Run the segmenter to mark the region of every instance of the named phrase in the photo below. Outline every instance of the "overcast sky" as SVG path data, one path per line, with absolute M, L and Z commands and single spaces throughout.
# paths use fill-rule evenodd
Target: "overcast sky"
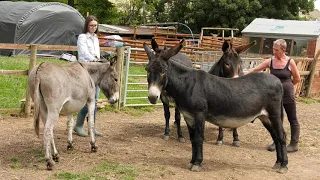
M 315 9 L 316 9 L 320 10 L 320 0 L 315 0 L 314 6 L 315 4 Z

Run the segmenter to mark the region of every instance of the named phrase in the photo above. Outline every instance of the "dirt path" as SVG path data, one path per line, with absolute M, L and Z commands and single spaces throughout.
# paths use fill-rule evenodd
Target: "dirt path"
M 215 145 L 218 130 L 216 126 L 206 123 L 203 170 L 199 172 L 190 172 L 187 167 L 191 157 L 191 145 L 189 141 L 187 129 L 184 120 L 182 126 L 183 132 L 187 140 L 185 143 L 179 143 L 176 139 L 175 129 L 171 130 L 172 137 L 167 141 L 161 139 L 164 126 L 163 113 L 161 108 L 151 113 L 147 113 L 140 117 L 135 117 L 122 113 L 107 112 L 98 114 L 98 125 L 105 136 L 97 138 L 98 153 L 90 153 L 89 138 L 74 137 L 75 149 L 71 152 L 66 152 L 66 117 L 61 117 L 55 128 L 55 140 L 61 156 L 60 162 L 56 164 L 53 171 L 46 171 L 44 162 L 38 159 L 43 158 L 43 151 L 42 132 L 39 139 L 34 132 L 32 118 L 20 119 L 1 119 L 0 144 L 0 179 L 43 179 L 52 178 L 54 173 L 65 171 L 78 173 L 86 171 L 103 162 L 114 162 L 134 166 L 138 171 L 137 179 L 179 179 L 183 180 L 200 179 L 257 179 L 261 180 L 280 179 L 301 179 L 305 180 L 314 179 L 320 179 L 320 104 L 309 104 L 298 103 L 298 115 L 301 125 L 301 132 L 300 149 L 297 153 L 289 154 L 289 172 L 284 175 L 274 172 L 271 168 L 275 162 L 276 156 L 275 152 L 266 152 L 265 147 L 271 142 L 271 138 L 260 122 L 258 121 L 239 128 L 239 136 L 241 143 L 241 147 L 232 147 L 232 132 L 226 129 L 224 145 L 220 147 Z M 285 128 L 290 138 L 288 122 L 285 118 Z M 112 180 L 118 177 L 107 177 Z M 13 167 L 19 163 L 20 167 Z M 41 123 L 41 132 L 43 127 Z

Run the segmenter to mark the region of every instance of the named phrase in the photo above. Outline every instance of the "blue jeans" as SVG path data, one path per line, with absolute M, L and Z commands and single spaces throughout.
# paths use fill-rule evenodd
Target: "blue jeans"
M 87 106 L 85 106 L 78 112 L 77 121 L 78 122 L 82 122 L 82 126 L 83 124 L 83 123 L 88 112 L 88 110 Z M 95 103 L 94 118 L 94 122 L 95 122 L 97 107 L 98 98 L 99 98 L 100 89 L 97 85 L 96 87 L 95 96 Z

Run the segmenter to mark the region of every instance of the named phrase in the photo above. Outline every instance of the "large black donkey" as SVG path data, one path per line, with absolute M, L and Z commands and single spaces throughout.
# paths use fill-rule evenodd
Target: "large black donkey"
M 190 170 L 195 171 L 200 171 L 203 158 L 203 145 L 205 120 L 220 127 L 229 128 L 236 128 L 252 122 L 255 118 L 259 118 L 263 125 L 269 132 L 276 146 L 276 161 L 273 167 L 280 173 L 284 173 L 288 170 L 287 166 L 288 162 L 286 147 L 286 137 L 282 122 L 283 118 L 282 97 L 283 90 L 282 85 L 279 79 L 273 75 L 266 73 L 254 73 L 236 78 L 224 78 L 213 75 L 201 70 L 197 70 L 185 66 L 170 59 L 180 51 L 183 46 L 183 41 L 172 48 L 167 50 L 162 50 L 153 52 L 148 45 L 144 42 L 144 48 L 149 58 L 149 62 L 146 68 L 147 74 L 149 93 L 148 98 L 151 103 L 155 104 L 160 98 L 160 94 L 165 90 L 169 96 L 173 98 L 177 107 L 183 115 L 187 125 L 192 146 L 192 157 L 190 163 Z M 227 53 L 238 53 L 232 49 Z

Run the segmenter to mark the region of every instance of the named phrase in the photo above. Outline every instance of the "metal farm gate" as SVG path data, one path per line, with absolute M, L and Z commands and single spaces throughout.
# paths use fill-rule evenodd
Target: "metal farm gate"
M 126 57 L 124 77 L 123 102 L 123 107 L 130 106 L 144 106 L 153 105 L 148 102 L 148 89 L 147 76 L 146 71 L 140 72 L 142 71 L 135 71 L 135 67 L 139 67 L 144 66 L 149 62 L 135 62 L 130 59 L 131 50 L 134 51 L 144 51 L 144 48 L 134 48 L 126 47 L 125 53 Z M 218 52 L 208 51 L 196 51 L 189 56 L 193 63 L 195 68 L 203 70 L 207 72 L 215 62 L 219 60 L 222 54 Z M 243 63 L 243 68 L 245 72 L 249 69 L 253 67 L 262 62 L 262 58 L 254 58 L 242 57 Z M 156 105 L 162 105 L 161 101 Z

